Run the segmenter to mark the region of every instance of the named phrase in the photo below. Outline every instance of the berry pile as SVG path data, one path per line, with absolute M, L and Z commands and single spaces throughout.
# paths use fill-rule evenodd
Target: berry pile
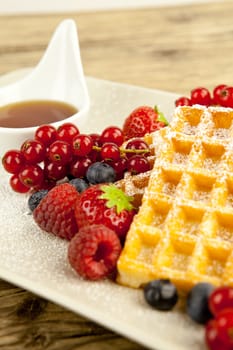
M 207 88 L 203 87 L 198 87 L 192 90 L 191 89 L 190 97 L 182 96 L 178 98 L 175 102 L 176 107 L 177 106 L 185 106 L 183 105 L 191 106 L 197 104 L 207 106 L 219 106 L 233 108 L 233 88 L 232 86 L 228 86 L 224 84 L 220 84 L 215 87 L 211 93 Z
M 111 275 L 115 270 L 117 261 L 129 227 L 136 212 L 132 204 L 132 198 L 128 196 L 111 182 L 123 178 L 125 171 L 136 174 L 150 170 L 150 163 L 148 159 L 151 150 L 142 137 L 147 133 L 157 130 L 167 125 L 167 121 L 157 109 L 146 106 L 141 106 L 133 111 L 126 119 L 122 128 L 111 126 L 105 128 L 101 134 L 82 134 L 76 125 L 66 122 L 56 129 L 51 125 L 43 125 L 38 127 L 32 139 L 26 140 L 18 150 L 9 150 L 3 155 L 2 164 L 6 171 L 11 174 L 10 183 L 13 190 L 20 193 L 32 192 L 28 200 L 28 206 L 35 222 L 42 230 L 53 234 L 69 241 L 68 259 L 71 265 L 78 274 L 86 279 L 97 280 Z
M 98 184 L 82 189 L 81 194 L 79 186 L 72 180 L 68 183 L 59 184 L 49 191 L 43 190 L 34 193 L 29 197 L 28 204 L 33 216 L 35 222 L 42 230 L 66 240 L 70 241 L 68 251 L 68 259 L 72 267 L 81 277 L 92 280 L 98 280 L 109 276 L 116 270 L 116 264 L 122 248 L 128 230 L 136 211 L 131 203 L 132 198 L 127 195 L 113 184 Z
M 66 177 L 71 178 L 82 178 L 93 184 L 105 182 L 113 182 L 122 178 L 127 170 L 134 175 L 143 172 L 150 170 L 150 164 L 147 157 L 150 153 L 147 144 L 140 138 L 136 138 L 125 144 L 125 134 L 121 128 L 114 126 L 107 127 L 101 134 L 81 134 L 77 127 L 73 124 L 69 123 L 65 123 L 56 129 L 50 125 L 43 125 L 38 128 L 35 133 L 34 138 L 26 140 L 21 146 L 19 150 L 10 150 L 5 153 L 2 159 L 3 166 L 8 173 L 12 174 L 10 180 L 10 184 L 13 190 L 20 193 L 26 193 L 32 190 L 50 189 L 55 186 L 58 182 Z
M 205 325 L 205 340 L 209 350 L 233 350 L 233 287 L 223 286 L 216 288 L 211 284 L 202 282 L 195 285 L 188 294 L 186 302 L 186 312 L 192 320 L 199 324 Z M 168 280 L 153 280 L 145 285 L 144 290 L 144 296 L 147 303 L 154 308 L 161 311 L 165 311 L 172 310 L 178 301 L 178 293 L 174 284 Z

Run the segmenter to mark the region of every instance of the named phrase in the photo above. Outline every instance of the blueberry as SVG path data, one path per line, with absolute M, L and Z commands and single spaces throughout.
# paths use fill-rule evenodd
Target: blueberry
M 86 177 L 89 183 L 94 184 L 105 183 L 114 182 L 116 178 L 116 174 L 114 169 L 108 164 L 104 162 L 96 162 L 89 166 L 89 167 L 87 170 Z
M 70 179 L 69 183 L 74 186 L 79 193 L 83 192 L 83 191 L 89 187 L 87 183 L 84 179 L 79 178 L 75 178 L 71 180 Z
M 147 303 L 153 307 L 158 310 L 165 311 L 171 310 L 174 307 L 178 300 L 178 294 L 175 285 L 168 280 L 166 279 L 157 279 L 159 280 L 154 280 L 148 283 L 144 288 L 144 296 Z
M 31 212 L 35 211 L 34 210 L 38 205 L 42 199 L 43 198 L 47 195 L 48 191 L 49 190 L 39 190 L 39 191 L 32 193 L 33 194 L 29 197 L 28 202 L 28 206 Z
M 195 285 L 191 290 L 188 295 L 187 300 L 187 304 L 186 309 L 188 314 L 191 318 L 193 320 L 198 323 L 203 324 L 205 324 L 212 316 L 208 306 L 208 299 L 210 295 L 214 288 L 212 284 L 202 282 Z

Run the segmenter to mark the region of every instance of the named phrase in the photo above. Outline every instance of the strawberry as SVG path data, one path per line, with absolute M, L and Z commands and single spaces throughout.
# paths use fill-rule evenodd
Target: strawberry
M 116 232 L 101 224 L 99 225 L 87 225 L 80 228 L 77 234 L 72 239 L 69 244 L 68 251 L 68 260 L 70 264 L 81 277 L 91 280 L 99 280 L 107 277 L 114 272 L 121 250 L 121 244 Z
M 38 206 L 33 210 L 33 216 L 35 221 L 41 229 L 47 232 L 52 233 L 57 236 L 70 240 L 77 232 L 78 228 L 74 213 L 74 209 L 77 198 L 78 200 L 79 194 L 75 188 L 75 187 L 68 183 L 65 183 L 58 185 L 49 191 L 47 195 L 43 197 Z
M 157 107 L 153 108 L 149 106 L 140 106 L 131 112 L 129 116 L 125 120 L 123 126 L 123 131 L 125 140 L 136 137 L 143 137 L 146 133 L 150 133 L 159 129 L 169 124 L 163 114 L 159 111 Z
M 76 203 L 75 210 L 75 214 L 78 226 L 80 228 L 88 224 L 103 224 L 116 232 L 120 239 L 124 239 L 134 216 L 135 210 L 132 204 L 131 205 L 132 198 L 127 196 L 123 191 L 118 188 L 113 184 L 97 184 L 90 187 L 83 192 L 81 194 Z

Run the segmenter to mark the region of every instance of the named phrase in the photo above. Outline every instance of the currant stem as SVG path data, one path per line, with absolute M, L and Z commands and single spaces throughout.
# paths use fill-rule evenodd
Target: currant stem
M 131 149 L 119 148 L 121 153 L 130 153 L 141 154 L 150 152 L 150 150 L 148 149 Z M 92 149 L 97 151 L 101 151 L 101 147 L 97 146 L 93 146 Z

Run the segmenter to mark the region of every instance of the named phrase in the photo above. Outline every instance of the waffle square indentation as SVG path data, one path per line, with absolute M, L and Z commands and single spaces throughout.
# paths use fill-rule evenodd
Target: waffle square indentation
M 192 189 L 192 194 L 191 198 L 193 201 L 206 203 L 206 204 L 211 202 L 211 199 L 213 187 L 215 179 L 211 177 L 205 176 L 201 174 L 198 175 L 194 174 L 192 180 L 192 186 L 191 191 Z
M 217 215 L 217 228 L 216 237 L 224 241 L 233 243 L 233 214 L 219 212 Z
M 173 238 L 171 238 L 171 244 L 167 252 L 169 252 L 170 259 L 168 261 L 167 267 L 173 270 L 179 271 L 183 271 L 183 272 L 188 270 L 191 260 L 192 255 L 193 253 L 194 245 L 189 243 L 189 241 L 185 242 L 185 240 L 182 242 Z
M 181 172 L 176 171 L 172 169 L 162 169 L 161 176 L 161 183 L 162 181 L 161 188 L 161 192 L 166 195 L 171 197 L 175 197 L 177 187 L 180 181 L 181 177 Z
M 205 274 L 216 278 L 220 278 L 222 277 L 225 270 L 226 263 L 229 255 L 229 252 L 223 249 L 219 249 L 219 247 L 213 246 L 209 246 L 207 247 L 206 248 L 206 263 Z
M 202 166 L 203 168 L 208 170 L 209 171 L 216 171 L 221 170 L 221 160 L 225 153 L 225 148 L 223 145 L 219 144 L 215 144 L 205 143 L 205 141 L 202 145 Z
M 175 138 L 172 140 L 173 144 L 173 152 L 172 163 L 179 165 L 185 166 L 187 164 L 191 150 L 192 146 L 192 142 L 189 141 L 184 139 L 175 139 Z
M 194 136 L 195 135 L 199 133 L 198 127 L 202 117 L 203 111 L 199 109 L 196 110 L 196 113 L 190 113 L 190 110 L 187 108 L 186 110 L 184 106 L 184 108 L 181 114 L 178 115 L 177 125 L 178 126 L 174 128 L 178 129 L 176 130 L 186 135 Z
M 180 208 L 180 235 L 182 235 L 194 237 L 200 234 L 201 223 L 202 223 L 204 212 L 203 210 L 198 208 L 194 208 L 190 206 L 184 206 Z
M 212 114 L 212 119 L 214 124 L 213 133 L 213 137 L 219 139 L 226 139 L 230 137 L 231 129 L 233 118 L 233 112 L 227 111 L 214 111 L 213 109 Z
M 230 207 L 233 208 L 233 178 L 228 178 L 227 183 L 227 188 L 226 201 L 225 203 L 226 207 Z
M 195 114 L 187 112 L 188 113 L 184 113 L 183 129 L 182 132 L 187 135 L 196 135 L 198 132 L 198 125 L 199 125 L 202 114 L 201 110 L 200 112 Z
M 155 227 L 158 229 L 162 230 L 164 226 L 168 213 L 170 209 L 171 205 L 169 202 L 161 200 L 153 200 L 152 198 L 148 198 L 147 201 L 147 205 L 143 207 L 140 213 L 140 219 L 142 223 L 143 224 L 148 226 Z

